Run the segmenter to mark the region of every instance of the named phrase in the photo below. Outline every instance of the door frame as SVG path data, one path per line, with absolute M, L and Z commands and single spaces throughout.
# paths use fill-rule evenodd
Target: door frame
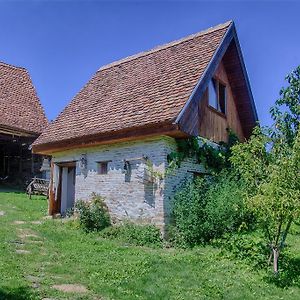
M 51 176 L 50 180 L 49 197 L 49 210 L 48 208 L 49 215 L 61 214 L 62 194 L 62 171 L 64 167 L 71 168 L 71 167 L 75 169 L 74 171 L 76 177 L 76 162 L 78 161 L 68 161 L 64 162 L 52 162 L 51 165 Z M 55 165 L 59 167 L 58 170 L 58 177 L 57 196 L 55 200 L 55 192 L 53 188 L 53 184 L 54 168 Z

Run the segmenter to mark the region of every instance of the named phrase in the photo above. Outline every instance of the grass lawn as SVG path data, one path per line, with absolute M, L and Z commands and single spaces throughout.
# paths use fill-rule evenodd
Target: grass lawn
M 221 254 L 219 250 L 208 246 L 196 248 L 192 250 L 162 249 L 156 249 L 130 246 L 120 242 L 102 239 L 95 234 L 86 234 L 62 220 L 42 219 L 46 214 L 47 203 L 45 199 L 37 196 L 30 200 L 22 193 L 10 192 L 1 192 L 0 198 L 0 299 L 131 299 L 266 299 L 300 299 L 299 270 L 291 271 L 294 281 L 283 289 L 264 279 L 266 273 L 262 271 L 254 271 L 251 267 L 240 261 L 235 261 Z M 76 292 L 72 293 L 56 290 L 53 286 L 62 284 L 72 284 L 81 285 L 88 290 L 84 293 Z M 300 260 L 300 237 L 295 233 L 290 240 L 297 245 L 296 249 L 298 253 L 296 258 Z

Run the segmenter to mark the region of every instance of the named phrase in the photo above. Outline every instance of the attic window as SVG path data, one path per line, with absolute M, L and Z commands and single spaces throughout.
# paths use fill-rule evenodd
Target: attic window
M 97 162 L 97 173 L 103 175 L 108 173 L 108 161 L 103 161 L 101 162 Z
M 208 88 L 208 91 L 209 105 L 218 111 L 224 114 L 226 114 L 226 85 L 225 85 L 218 80 L 214 78 L 210 80 Z

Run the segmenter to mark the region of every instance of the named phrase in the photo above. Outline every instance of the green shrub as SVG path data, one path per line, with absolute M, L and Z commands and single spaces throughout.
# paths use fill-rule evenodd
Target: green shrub
M 244 188 L 242 183 L 234 176 L 225 171 L 216 177 L 208 189 L 205 195 L 206 199 L 205 216 L 204 230 L 205 232 L 205 240 L 209 240 L 214 238 L 221 237 L 224 233 L 237 232 L 242 224 L 245 230 L 252 226 L 253 220 L 252 216 L 249 212 L 245 204 L 244 197 Z
M 105 203 L 103 198 L 99 195 L 93 194 L 90 202 L 80 200 L 76 203 L 75 207 L 75 211 L 78 213 L 80 226 L 82 228 L 87 232 L 94 231 L 99 231 L 111 225 L 110 218 L 107 207 Z
M 270 253 L 270 248 L 265 244 L 263 239 L 261 235 L 257 232 L 250 233 L 240 233 L 228 235 L 227 233 L 224 238 L 214 241 L 214 244 L 220 248 L 224 249 L 229 256 L 240 259 L 245 260 L 251 265 L 256 268 L 264 268 L 267 264 L 267 258 Z
M 172 218 L 174 222 L 173 226 L 170 226 L 169 233 L 170 240 L 179 246 L 193 246 L 202 242 L 203 242 L 205 234 L 203 226 L 203 222 L 205 217 L 205 213 L 206 199 L 205 195 L 207 191 L 209 178 L 198 178 L 193 182 L 188 182 L 175 196 L 173 205 Z
M 242 224 L 247 228 L 252 222 L 251 216 L 245 206 L 243 199 L 243 186 L 236 178 L 227 171 L 223 171 L 219 175 L 200 178 L 185 185 L 182 190 L 177 193 L 174 198 L 173 213 L 173 224 L 170 230 L 171 241 L 180 246 L 192 246 L 203 243 L 222 236 L 223 234 L 237 231 Z
M 161 234 L 159 229 L 153 225 L 139 225 L 131 223 L 123 223 L 125 224 L 113 226 L 106 229 L 101 232 L 101 236 L 105 238 L 116 239 L 120 240 L 127 243 L 138 246 L 147 246 L 162 247 L 162 241 Z

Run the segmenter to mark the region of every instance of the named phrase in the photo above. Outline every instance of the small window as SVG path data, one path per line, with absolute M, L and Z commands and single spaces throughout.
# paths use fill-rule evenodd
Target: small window
M 225 85 L 219 81 L 213 78 L 209 83 L 208 89 L 209 105 L 214 108 L 218 111 L 224 114 L 226 114 L 226 85 Z
M 209 105 L 216 109 L 218 109 L 218 96 L 217 87 L 217 83 L 215 79 L 211 79 L 209 83 L 209 89 L 208 94 L 209 92 Z
M 226 86 L 219 82 L 219 111 L 223 113 L 224 115 L 226 112 Z
M 108 161 L 103 161 L 105 162 L 97 162 L 97 173 L 100 174 L 107 174 L 108 172 Z

